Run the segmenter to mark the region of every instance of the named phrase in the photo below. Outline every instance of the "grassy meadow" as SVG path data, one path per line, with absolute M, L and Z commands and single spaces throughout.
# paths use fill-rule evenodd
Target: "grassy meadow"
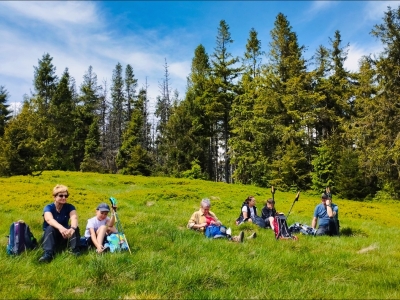
M 315 237 L 300 235 L 298 241 L 275 241 L 272 230 L 260 229 L 251 224 L 234 225 L 244 199 L 249 195 L 255 195 L 259 212 L 265 200 L 271 196 L 270 190 L 252 186 L 234 185 L 196 180 L 165 178 L 54 171 L 36 177 L 20 176 L 0 179 L 0 214 L 1 218 L 0 261 L 1 268 L 0 299 L 22 299 L 36 298 L 59 299 L 156 299 L 165 298 L 204 299 L 315 298 L 400 299 L 400 244 L 398 240 L 400 223 L 400 201 L 376 202 L 359 202 L 334 198 L 333 202 L 339 205 L 339 214 L 342 233 L 340 237 Z M 97 203 L 108 202 L 110 195 L 118 200 L 118 214 L 130 245 L 132 252 L 96 254 L 93 249 L 76 258 L 66 252 L 60 254 L 49 264 L 39 264 L 38 260 L 42 253 L 41 249 L 30 251 L 16 257 L 8 257 L 5 251 L 10 224 L 22 218 L 29 225 L 36 238 L 40 239 L 42 232 L 42 210 L 45 205 L 52 202 L 51 189 L 58 183 L 68 185 L 70 194 L 68 201 L 77 207 L 80 229 L 83 234 L 87 219 L 94 216 Z M 246 237 L 256 230 L 258 237 L 240 244 L 219 240 L 207 239 L 201 235 L 186 229 L 187 222 L 193 212 L 199 208 L 200 199 L 208 196 L 212 202 L 211 209 L 227 227 L 231 227 L 234 235 L 244 229 Z M 291 211 L 287 225 L 298 222 L 310 225 L 314 208 L 320 201 L 319 195 L 303 192 Z M 275 195 L 277 210 L 288 214 L 296 193 L 283 193 L 278 190 Z

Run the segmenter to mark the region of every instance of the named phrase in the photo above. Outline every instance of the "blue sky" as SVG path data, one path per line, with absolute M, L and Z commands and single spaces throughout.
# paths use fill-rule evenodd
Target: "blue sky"
M 230 27 L 231 36 L 234 42 L 229 49 L 234 56 L 243 56 L 250 29 L 254 28 L 257 32 L 264 51 L 269 52 L 270 33 L 276 17 L 280 12 L 287 16 L 293 31 L 297 33 L 300 45 L 306 46 L 305 58 L 310 58 L 319 45 L 329 46 L 329 40 L 337 29 L 341 32 L 343 44 L 349 44 L 349 54 L 345 67 L 350 70 L 357 70 L 359 58 L 363 55 L 376 54 L 383 50 L 380 41 L 370 35 L 373 25 L 382 23 L 382 17 L 388 6 L 396 8 L 400 5 L 400 1 L 103 1 L 0 1 L 0 83 L 9 91 L 9 103 L 12 108 L 22 101 L 23 95 L 32 93 L 34 68 L 44 53 L 50 53 L 58 76 L 68 67 L 79 88 L 84 74 L 91 64 L 100 84 L 106 79 L 110 86 L 113 70 L 119 61 L 124 67 L 130 63 L 138 80 L 138 87 L 143 87 L 147 78 L 149 97 L 152 104 L 159 93 L 158 85 L 163 79 L 165 58 L 169 66 L 171 88 L 178 90 L 183 97 L 193 55 L 195 49 L 200 43 L 204 45 L 209 56 L 214 50 L 217 31 L 220 20 L 225 20 Z

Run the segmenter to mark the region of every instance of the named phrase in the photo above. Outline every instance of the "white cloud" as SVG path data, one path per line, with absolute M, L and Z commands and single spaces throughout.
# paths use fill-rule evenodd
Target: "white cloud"
M 98 15 L 95 4 L 91 2 L 69 1 L 42 1 L 38 2 L 34 1 L 5 1 L 0 3 L 1 10 L 8 15 L 16 14 L 15 18 L 25 18 L 50 24 L 54 26 L 59 26 L 65 24 L 78 24 L 83 25 L 97 22 Z
M 367 56 L 371 54 L 376 54 L 382 51 L 383 49 L 381 45 L 377 45 L 375 44 L 371 46 L 366 45 L 362 47 L 357 45 L 358 44 L 354 44 L 349 46 L 347 59 L 344 64 L 344 66 L 347 70 L 355 72 L 359 70 L 359 64 L 360 60 L 363 56 Z
M 75 78 L 78 89 L 90 64 L 98 79 L 98 85 L 106 79 L 110 89 L 112 73 L 118 61 L 125 67 L 128 63 L 133 67 L 138 83 L 138 89 L 144 87 L 147 81 L 149 99 L 154 102 L 159 92 L 158 83 L 162 81 L 164 70 L 164 61 L 166 57 L 171 77 L 172 89 L 178 89 L 182 96 L 186 85 L 186 77 L 190 70 L 190 62 L 178 56 L 177 51 L 171 52 L 172 46 L 180 43 L 175 36 L 182 38 L 182 34 L 178 35 L 171 31 L 170 36 L 162 36 L 155 30 L 133 34 L 128 32 L 122 35 L 114 30 L 107 29 L 108 24 L 105 17 L 102 26 L 85 26 L 95 24 L 101 20 L 101 13 L 96 3 L 90 2 L 0 2 L 0 15 L 5 16 L 0 22 L 0 41 L 7 41 L 0 46 L 0 84 L 5 86 L 10 95 L 9 102 L 16 102 L 22 100 L 23 94 L 30 94 L 35 66 L 45 53 L 49 53 L 53 58 L 53 63 L 56 67 L 56 72 L 59 77 L 67 66 L 71 76 Z M 39 25 L 30 27 L 32 20 L 36 21 Z M 155 107 L 152 102 L 149 107 Z
M 335 5 L 337 5 L 337 1 L 312 1 L 312 3 L 308 10 L 304 13 L 307 17 L 308 18 L 312 18 L 320 13 L 320 12 L 328 9 Z
M 388 5 L 389 6 L 393 9 L 399 6 L 400 5 L 400 1 L 368 1 L 366 4 L 365 9 L 365 13 L 364 15 L 366 20 L 381 20 L 384 14 L 387 10 Z

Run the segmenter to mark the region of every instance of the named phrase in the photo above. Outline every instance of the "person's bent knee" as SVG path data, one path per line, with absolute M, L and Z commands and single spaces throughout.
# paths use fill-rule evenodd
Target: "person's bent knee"
M 44 231 L 44 235 L 51 234 L 49 233 L 59 232 L 57 231 L 59 230 L 54 227 L 49 225 L 49 227 L 48 225 Z

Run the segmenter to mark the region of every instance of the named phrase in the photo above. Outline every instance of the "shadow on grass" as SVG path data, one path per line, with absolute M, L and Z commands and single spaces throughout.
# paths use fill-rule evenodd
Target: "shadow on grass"
M 345 227 L 340 230 L 340 234 L 343 236 L 354 237 L 368 237 L 367 233 L 364 231 L 360 229 L 354 229 L 349 227 Z

